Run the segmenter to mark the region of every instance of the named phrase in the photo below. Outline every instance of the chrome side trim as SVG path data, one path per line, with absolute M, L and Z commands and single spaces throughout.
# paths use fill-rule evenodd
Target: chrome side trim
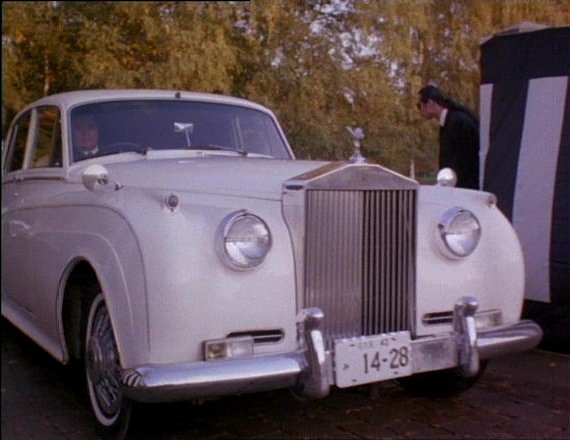
M 42 175 L 44 176 L 36 175 L 31 175 L 27 176 L 22 176 L 18 178 L 14 178 L 10 180 L 13 181 L 21 182 L 26 181 L 43 181 L 47 180 L 60 181 L 64 181 L 66 180 L 64 176 L 56 175 Z

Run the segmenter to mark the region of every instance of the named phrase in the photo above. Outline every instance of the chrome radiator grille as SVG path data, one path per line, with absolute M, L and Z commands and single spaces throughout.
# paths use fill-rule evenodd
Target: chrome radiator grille
M 329 349 L 334 339 L 404 330 L 410 329 L 415 285 L 415 204 L 416 194 L 414 190 L 380 190 L 346 191 L 311 190 L 306 192 L 304 307 L 320 307 L 325 313 L 324 332 Z

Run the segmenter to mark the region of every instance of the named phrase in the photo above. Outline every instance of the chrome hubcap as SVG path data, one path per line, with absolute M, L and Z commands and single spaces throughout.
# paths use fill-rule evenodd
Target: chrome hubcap
M 87 343 L 86 356 L 86 362 L 87 376 L 95 398 L 102 413 L 109 417 L 113 416 L 120 410 L 122 401 L 122 393 L 120 385 L 120 369 L 114 337 L 108 313 L 102 301 L 97 307 L 92 322 Z

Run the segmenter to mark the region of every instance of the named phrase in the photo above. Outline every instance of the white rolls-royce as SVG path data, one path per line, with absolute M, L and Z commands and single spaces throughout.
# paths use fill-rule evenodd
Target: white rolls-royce
M 454 393 L 468 388 L 479 378 L 489 358 L 535 347 L 543 334 L 535 322 L 520 320 L 525 280 L 521 247 L 513 229 L 497 207 L 493 194 L 453 187 L 453 173 L 443 173 L 438 185 L 425 185 L 365 160 L 357 149 L 362 135 L 354 129 L 356 153 L 345 162 L 297 160 L 271 110 L 246 100 L 216 95 L 162 90 L 90 90 L 64 93 L 43 98 L 24 108 L 15 118 L 5 139 L 2 158 L 2 314 L 60 362 L 83 365 L 90 402 L 98 425 L 103 431 L 126 432 L 133 402 L 189 400 L 284 388 L 309 398 L 325 398 L 332 387 L 344 388 L 394 379 L 413 390 L 431 393 Z

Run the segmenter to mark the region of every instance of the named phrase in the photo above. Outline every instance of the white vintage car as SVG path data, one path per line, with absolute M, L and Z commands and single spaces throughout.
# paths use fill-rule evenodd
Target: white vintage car
M 455 188 L 444 177 L 440 184 L 425 186 L 355 155 L 345 162 L 297 161 L 272 111 L 246 100 L 207 94 L 151 90 L 95 90 L 64 93 L 43 98 L 26 107 L 16 117 L 5 139 L 2 170 L 2 314 L 60 362 L 83 361 L 92 409 L 102 430 L 125 432 L 133 402 L 189 400 L 283 388 L 309 398 L 325 398 L 332 387 L 342 388 L 395 379 L 412 389 L 435 392 L 458 392 L 474 384 L 491 357 L 532 348 L 540 341 L 542 330 L 533 322 L 520 320 L 525 284 L 521 248 L 513 228 L 497 208 L 493 194 Z

